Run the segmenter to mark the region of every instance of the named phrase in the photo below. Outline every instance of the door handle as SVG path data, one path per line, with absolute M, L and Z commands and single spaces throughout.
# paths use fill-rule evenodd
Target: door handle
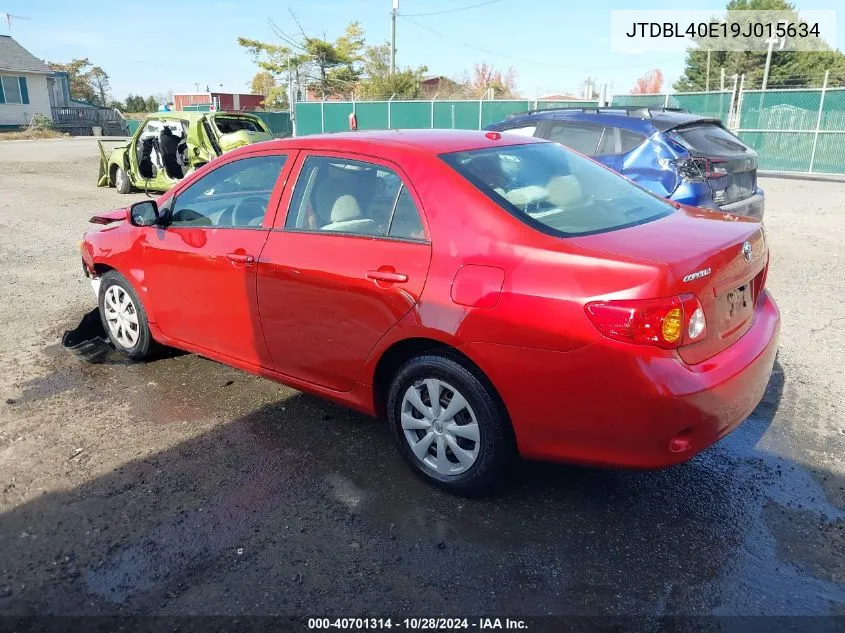
M 376 270 L 371 270 L 366 273 L 366 277 L 369 279 L 389 283 L 403 283 L 408 281 L 408 276 L 404 274 L 400 273 Z
M 226 256 L 229 261 L 236 263 L 251 264 L 255 261 L 254 256 L 246 254 L 236 253 L 230 253 Z

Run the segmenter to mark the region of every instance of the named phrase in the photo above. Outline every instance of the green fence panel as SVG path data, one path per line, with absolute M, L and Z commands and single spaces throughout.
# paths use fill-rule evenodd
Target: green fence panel
M 647 95 L 614 95 L 611 101 L 611 107 L 663 107 L 665 100 L 665 95 L 661 94 L 651 94 Z
M 479 129 L 479 101 L 436 101 L 435 106 L 434 127 L 441 129 Z
M 352 110 L 351 102 L 327 102 L 322 103 L 324 110 L 324 126 L 323 130 L 325 133 L 347 131 L 349 130 L 348 118 Z
M 296 119 L 296 135 L 308 135 L 321 133 L 322 129 L 321 118 L 321 104 L 318 102 L 297 102 L 295 105 Z
M 505 119 L 510 115 L 520 112 L 527 112 L 531 107 L 531 102 L 527 100 L 502 100 L 500 101 L 490 100 L 481 102 L 482 114 L 481 119 L 483 127 L 499 122 Z
M 388 129 L 388 106 L 387 102 L 355 102 L 355 111 L 359 130 L 367 130 Z M 351 112 L 351 103 L 349 107 L 349 112 Z M 346 126 L 348 130 L 348 119 Z
M 268 127 L 275 137 L 280 138 L 284 138 L 292 136 L 292 126 L 289 112 L 283 111 L 254 111 L 249 112 L 259 117 Z
M 136 119 L 126 119 L 126 124 L 128 131 L 128 136 L 132 136 L 137 130 L 140 127 L 141 121 Z
M 837 174 L 841 174 L 845 173 L 845 131 L 833 133 L 820 133 L 818 139 L 815 157 L 813 165 L 813 172 Z
M 591 108 L 598 107 L 598 101 L 593 100 L 575 101 L 571 101 L 567 100 L 563 101 L 545 100 L 536 100 L 536 110 L 575 108 Z M 535 102 L 531 102 L 531 107 L 535 109 Z
M 758 162 L 760 170 L 785 171 L 796 171 L 805 172 L 809 171 L 813 140 L 813 133 L 798 132 L 794 133 L 789 133 L 774 131 L 765 131 L 761 132 L 739 132 L 740 139 L 758 153 Z
M 390 104 L 390 123 L 389 127 L 393 129 L 406 129 L 431 128 L 431 101 L 392 101 Z M 386 123 L 384 127 L 388 127 Z
M 720 119 L 724 125 L 728 125 L 730 111 L 732 92 L 705 92 L 703 93 L 680 93 L 670 95 L 670 107 L 678 107 L 699 115 Z
M 740 108 L 739 129 L 791 130 L 814 130 L 816 125 L 821 96 L 821 90 L 783 90 L 755 91 L 743 92 Z
M 825 130 L 832 130 L 845 131 L 845 88 L 841 89 L 831 89 L 826 91 L 825 96 L 820 124 L 820 129 Z

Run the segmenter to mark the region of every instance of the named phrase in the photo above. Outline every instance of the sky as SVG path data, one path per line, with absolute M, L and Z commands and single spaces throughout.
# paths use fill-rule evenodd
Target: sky
M 72 3 L 65 0 L 0 0 L 0 13 L 12 14 L 11 32 L 1 23 L 0 33 L 9 33 L 37 57 L 59 63 L 86 56 L 110 75 L 113 96 L 123 100 L 129 93 L 145 95 L 210 89 L 231 92 L 248 92 L 248 82 L 258 69 L 248 54 L 235 41 L 240 36 L 267 41 L 276 41 L 268 22 L 271 17 L 286 32 L 297 31 L 289 11 L 293 11 L 306 33 L 336 39 L 350 20 L 360 21 L 371 44 L 389 41 L 391 0 L 252 0 L 237 2 L 222 0 L 148 0 L 144 2 L 93 0 Z M 610 51 L 610 11 L 614 9 L 695 9 L 724 7 L 723 2 L 700 3 L 694 0 L 598 0 L 574 2 L 552 0 L 400 0 L 397 27 L 397 66 L 428 66 L 428 74 L 458 77 L 483 60 L 504 71 L 511 65 L 516 69 L 518 92 L 527 99 L 551 93 L 580 93 L 586 76 L 613 86 L 614 93 L 627 93 L 638 78 L 651 69 L 661 68 L 668 86 L 682 74 L 684 54 L 662 52 L 624 55 Z M 841 0 L 797 0 L 799 9 L 842 9 Z M 840 50 L 845 46 L 845 14 L 837 16 L 837 43 Z

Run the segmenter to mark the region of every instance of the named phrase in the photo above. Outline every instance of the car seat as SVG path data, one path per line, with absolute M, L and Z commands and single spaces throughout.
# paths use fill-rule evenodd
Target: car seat
M 351 195 L 345 194 L 336 199 L 332 207 L 330 223 L 322 227 L 322 230 L 355 233 L 372 234 L 375 227 L 375 222 L 371 219 L 362 217 L 361 210 L 357 200 Z
M 171 178 L 176 179 L 182 179 L 184 174 L 177 157 L 177 150 L 180 139 L 174 135 L 170 127 L 166 126 L 162 130 L 159 137 L 159 147 L 166 174 Z

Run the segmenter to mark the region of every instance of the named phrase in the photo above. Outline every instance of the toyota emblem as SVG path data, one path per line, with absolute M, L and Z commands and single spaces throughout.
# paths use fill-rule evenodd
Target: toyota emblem
M 742 247 L 742 253 L 744 258 L 746 262 L 751 262 L 753 253 L 752 246 L 749 241 L 745 241 Z

